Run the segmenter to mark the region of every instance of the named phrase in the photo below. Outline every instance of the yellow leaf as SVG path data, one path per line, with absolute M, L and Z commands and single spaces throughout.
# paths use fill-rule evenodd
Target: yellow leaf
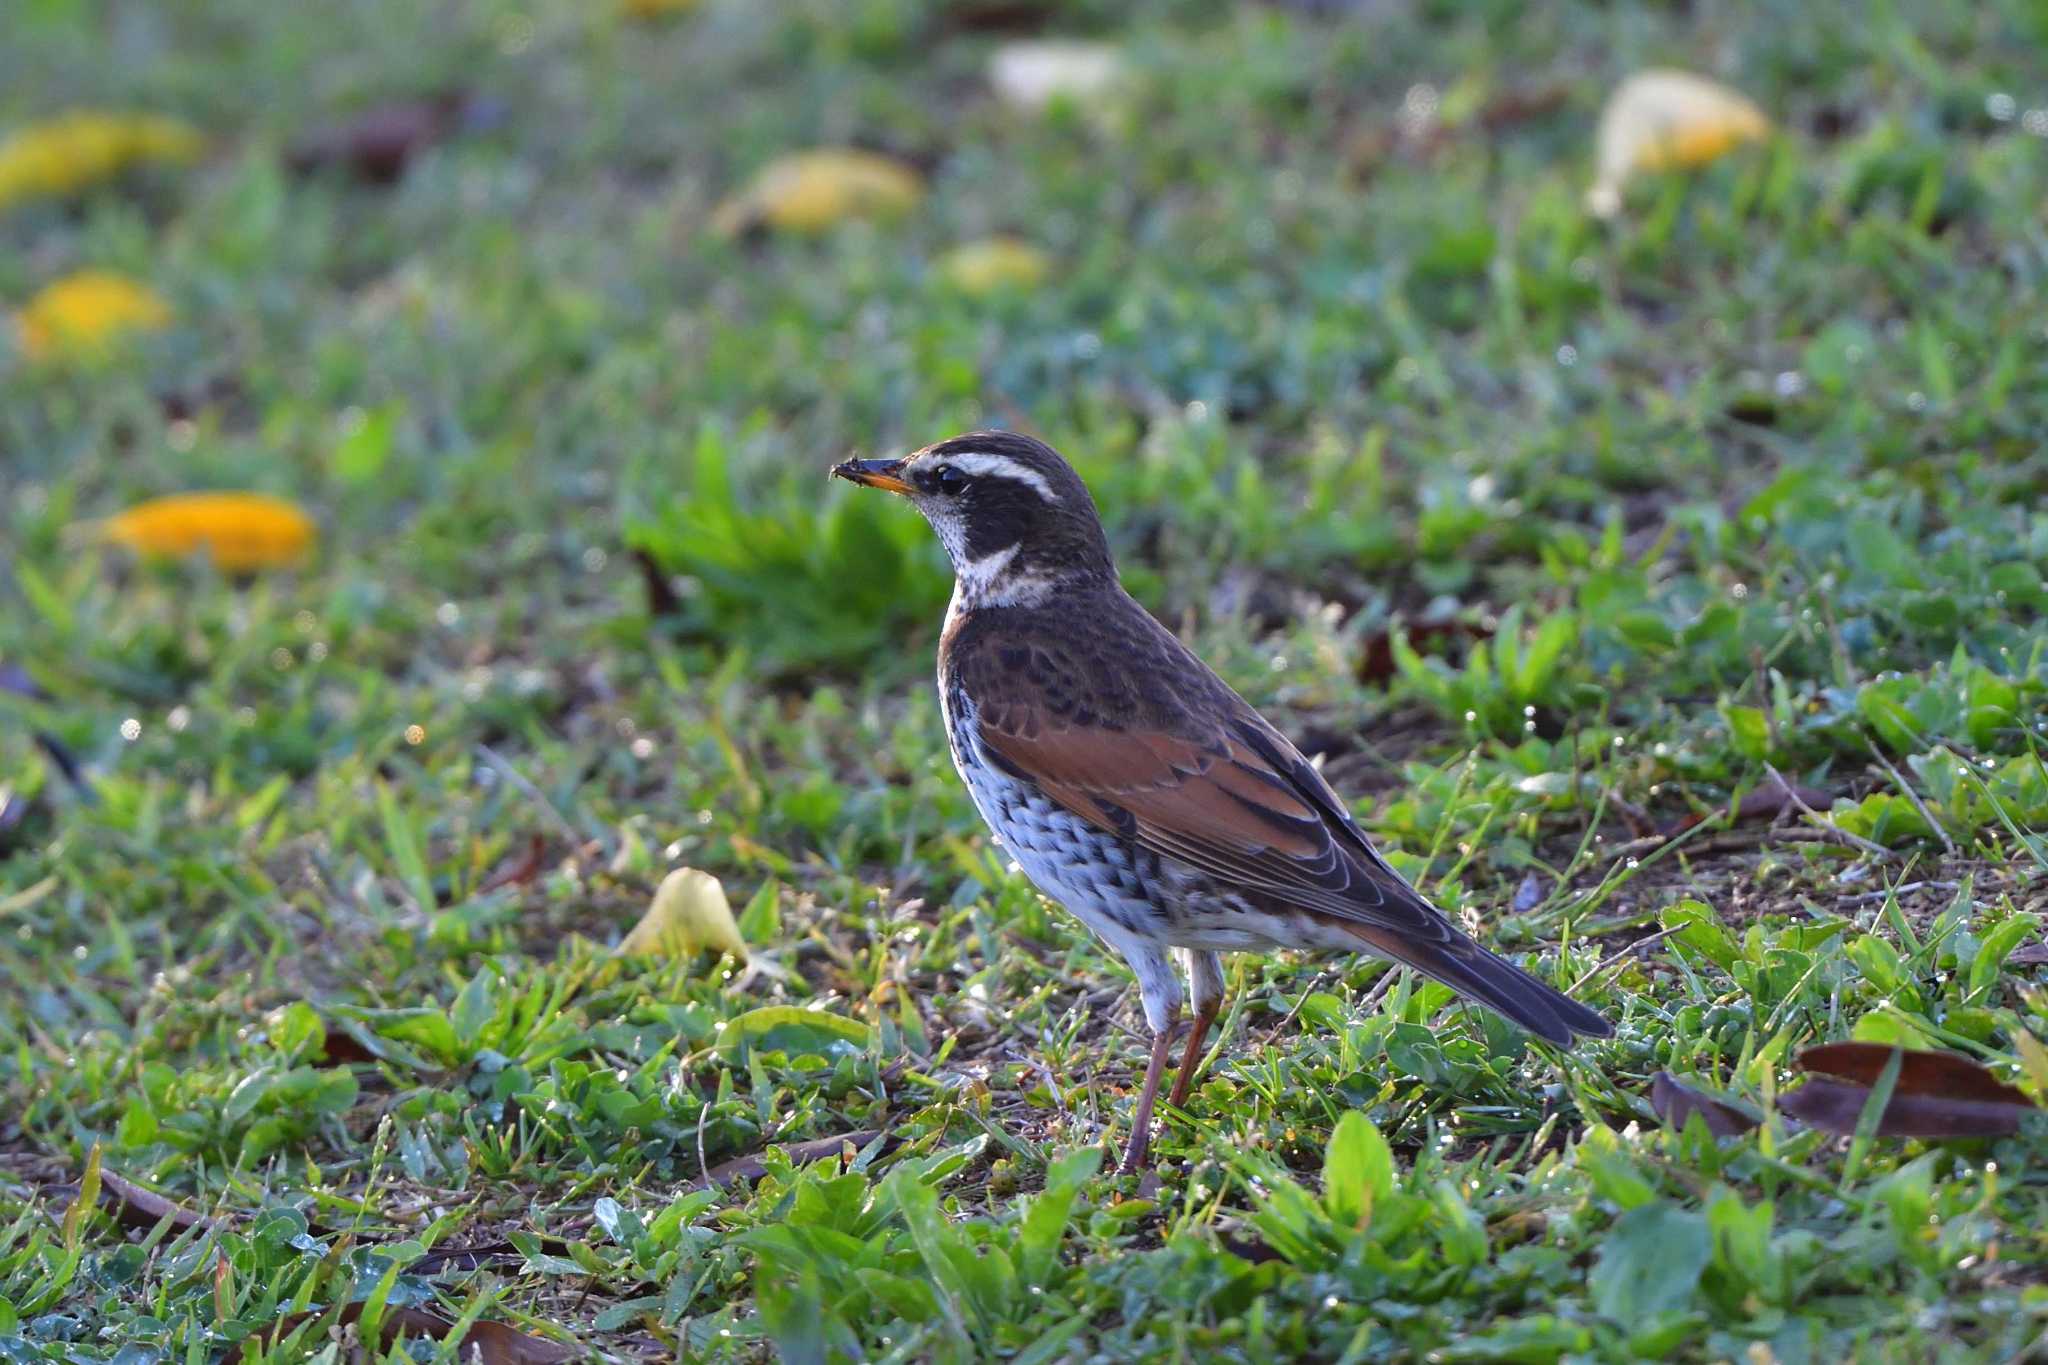
M 24 128 L 0 143 L 0 210 L 17 201 L 71 194 L 114 177 L 131 166 L 148 163 L 183 163 L 196 159 L 204 145 L 198 131 L 179 120 L 157 115 L 74 111 Z
M 886 156 L 853 149 L 820 149 L 780 158 L 762 169 L 744 192 L 720 205 L 712 219 L 714 228 L 728 237 L 756 226 L 795 232 L 820 232 L 850 218 L 894 218 L 910 211 L 923 196 L 923 182 L 915 170 Z
M 89 270 L 62 277 L 38 292 L 18 315 L 20 347 L 33 360 L 66 357 L 83 360 L 106 355 L 121 336 L 165 327 L 173 320 L 170 305 L 145 285 L 113 272 Z
M 617 947 L 619 955 L 648 955 L 688 959 L 707 949 L 730 954 L 743 961 L 748 955 L 720 880 L 700 870 L 685 868 L 671 872 L 660 884 L 647 911 Z
M 2048 1099 L 2048 1048 L 2026 1028 L 2021 1027 L 2014 1030 L 2016 1046 L 2024 1073 L 2039 1098 Z
M 995 236 L 955 247 L 937 260 L 936 269 L 941 278 L 963 293 L 978 297 L 1013 288 L 1025 288 L 1041 282 L 1051 270 L 1051 259 L 1039 248 L 1013 236 Z
M 1675 70 L 1649 70 L 1632 75 L 1615 90 L 1602 113 L 1597 136 L 1597 176 L 1587 198 L 1590 211 L 1605 218 L 1619 212 L 1623 184 L 1636 173 L 1702 165 L 1743 143 L 1760 140 L 1769 134 L 1770 123 L 1760 109 L 1743 95 L 1702 77 Z
M 311 519 L 296 505 L 272 496 L 242 492 L 213 492 L 169 496 L 143 503 L 108 520 L 101 529 L 107 538 L 141 554 L 181 558 L 204 550 L 219 569 L 229 572 L 245 572 L 287 565 L 301 559 L 317 535 Z
M 1126 67 L 1118 49 L 1108 44 L 1059 40 L 1010 42 L 994 52 L 989 63 L 989 82 L 1000 99 L 1016 108 L 1036 111 L 1063 97 L 1084 105 L 1095 102 L 1125 81 Z

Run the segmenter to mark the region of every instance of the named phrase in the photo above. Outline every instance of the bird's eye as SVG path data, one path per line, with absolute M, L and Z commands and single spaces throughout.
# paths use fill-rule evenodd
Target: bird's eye
M 961 471 L 950 465 L 940 465 L 934 473 L 933 478 L 934 486 L 940 494 L 947 496 L 957 496 L 967 490 L 969 480 Z

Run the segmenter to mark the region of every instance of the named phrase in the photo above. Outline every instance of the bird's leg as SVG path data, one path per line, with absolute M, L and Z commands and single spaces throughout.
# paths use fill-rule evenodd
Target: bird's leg
M 1190 1089 L 1206 1036 L 1220 1008 L 1223 996 L 1223 983 L 1220 960 L 1214 951 L 1180 949 L 1176 952 L 1182 959 L 1189 978 L 1194 1016 L 1179 1071 L 1170 1096 L 1170 1103 L 1177 1107 L 1182 1106 Z
M 1169 1020 L 1167 1027 L 1156 1033 L 1143 1087 L 1134 1117 L 1132 1133 L 1119 1169 L 1122 1174 L 1134 1173 L 1149 1164 L 1149 1140 L 1155 1102 L 1171 1047 L 1174 1024 Z

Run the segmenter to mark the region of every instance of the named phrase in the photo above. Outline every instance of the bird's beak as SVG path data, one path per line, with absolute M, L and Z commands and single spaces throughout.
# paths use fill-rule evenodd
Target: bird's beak
M 905 460 L 847 460 L 833 467 L 831 474 L 863 486 L 875 488 L 901 495 L 913 493 L 913 487 L 901 477 Z

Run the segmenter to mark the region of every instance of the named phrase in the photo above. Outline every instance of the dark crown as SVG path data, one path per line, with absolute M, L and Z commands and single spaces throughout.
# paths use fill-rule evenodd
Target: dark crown
M 1114 576 L 1114 566 L 1094 501 L 1083 481 L 1062 456 L 1041 440 L 1013 432 L 987 430 L 963 434 L 931 445 L 910 458 L 914 478 L 933 475 L 957 461 L 969 484 L 958 502 L 966 525 L 968 558 L 978 559 L 1014 545 L 1020 548 L 1013 568 L 1064 576 L 1075 573 Z M 1018 477 L 976 468 L 975 456 L 993 457 L 1017 468 Z

